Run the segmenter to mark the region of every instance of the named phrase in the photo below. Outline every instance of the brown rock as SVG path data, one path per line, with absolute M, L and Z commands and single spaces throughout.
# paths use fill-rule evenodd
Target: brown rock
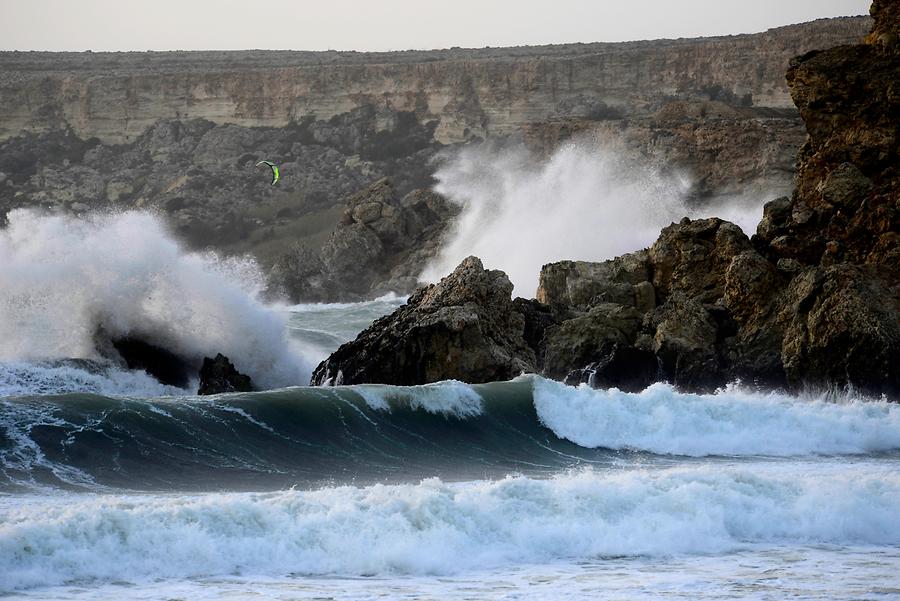
M 678 224 L 673 224 L 663 229 L 659 238 L 650 249 L 649 256 L 653 271 L 653 284 L 659 297 L 664 298 L 681 291 L 703 303 L 712 303 L 722 296 L 725 271 L 735 255 L 751 249 L 750 241 L 737 225 L 715 218 L 692 220 L 685 218 Z
M 405 305 L 392 314 L 377 321 L 354 340 L 342 346 L 314 370 L 312 385 L 361 383 L 365 382 L 413 385 L 447 379 L 457 379 L 474 383 L 509 379 L 522 373 L 535 371 L 535 353 L 524 341 L 525 318 L 515 307 L 510 297 L 513 286 L 503 272 L 485 270 L 477 257 L 468 257 L 453 272 L 436 284 L 419 289 Z
M 790 383 L 796 387 L 808 384 L 850 385 L 866 391 L 896 395 L 900 390 L 900 318 L 900 306 L 894 293 L 869 269 L 843 264 L 827 268 L 810 269 L 793 280 L 786 293 L 779 319 L 785 326 L 782 351 L 783 365 Z
M 633 346 L 641 325 L 642 315 L 631 306 L 611 303 L 602 303 L 591 308 L 587 313 L 562 322 L 546 331 L 542 345 L 543 365 L 542 373 L 551 378 L 562 379 L 573 369 L 582 368 L 599 361 L 607 354 L 614 344 L 625 346 Z

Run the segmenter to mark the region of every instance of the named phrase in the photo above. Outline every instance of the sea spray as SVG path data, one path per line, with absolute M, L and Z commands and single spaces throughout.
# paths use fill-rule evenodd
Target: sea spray
M 308 382 L 309 366 L 291 345 L 285 329 L 286 313 L 265 306 L 255 299 L 263 281 L 257 266 L 248 259 L 219 259 L 215 254 L 186 253 L 168 233 L 159 217 L 139 211 L 79 217 L 43 214 L 37 211 L 20 209 L 9 212 L 8 225 L 0 234 L 0 361 L 34 361 L 75 358 L 98 359 L 95 336 L 100 329 L 109 337 L 137 336 L 198 364 L 203 356 L 222 352 L 264 388 Z
M 506 271 L 515 286 L 516 295 L 533 296 L 542 264 L 562 260 L 604 260 L 648 246 L 658 237 L 661 228 L 684 217 L 720 216 L 734 221 L 751 232 L 762 215 L 761 205 L 774 196 L 721 198 L 704 207 L 690 206 L 686 199 L 691 185 L 686 176 L 657 168 L 611 145 L 593 140 L 582 140 L 562 145 L 547 161 L 536 160 L 522 147 L 499 148 L 489 145 L 463 149 L 441 165 L 435 175 L 438 182 L 434 189 L 463 208 L 453 231 L 437 258 L 428 265 L 421 276 L 424 281 L 436 281 L 447 274 L 465 257 L 474 254 L 488 266 Z
M 114 396 L 138 396 L 155 397 L 187 394 L 188 391 L 172 386 L 163 385 L 145 372 L 126 370 L 112 363 L 72 360 L 43 362 L 8 362 L 0 363 L 0 397 L 39 395 L 57 395 L 76 392 L 82 392 Z M 196 390 L 195 383 L 190 389 Z

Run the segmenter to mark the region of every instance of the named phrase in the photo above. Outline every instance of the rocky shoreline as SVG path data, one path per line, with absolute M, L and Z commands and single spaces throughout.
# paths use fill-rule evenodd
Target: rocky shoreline
M 453 378 L 473 383 L 507 379 L 525 371 L 592 385 L 637 389 L 662 379 L 686 390 L 707 390 L 735 380 L 754 385 L 798 390 L 806 386 L 849 386 L 870 394 L 900 394 L 900 121 L 900 100 L 894 86 L 900 79 L 900 2 L 877 0 L 872 5 L 873 31 L 864 44 L 808 53 L 792 61 L 786 78 L 809 135 L 798 157 L 797 186 L 792 196 L 769 202 L 756 234 L 750 239 L 737 226 L 719 219 L 683 220 L 664 229 L 651 248 L 600 263 L 564 262 L 543 266 L 537 300 L 511 299 L 512 286 L 503 272 L 486 269 L 472 256 L 441 282 L 418 290 L 404 307 L 377 322 L 318 366 L 311 382 L 316 385 L 373 382 L 409 385 Z

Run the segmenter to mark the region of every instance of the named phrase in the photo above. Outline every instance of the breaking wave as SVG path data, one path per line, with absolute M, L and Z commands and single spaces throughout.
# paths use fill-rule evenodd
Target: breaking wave
M 900 448 L 900 405 L 884 401 L 846 399 L 843 403 L 818 398 L 803 399 L 783 394 L 751 392 L 735 387 L 713 394 L 684 394 L 665 384 L 654 384 L 641 393 L 625 393 L 616 389 L 596 390 L 583 385 L 577 388 L 539 378 L 535 383 L 534 397 L 539 419 L 559 436 L 584 447 L 639 450 L 659 454 L 691 456 L 726 455 L 758 455 L 779 456 L 863 454 Z
M 287 313 L 265 306 L 256 300 L 263 279 L 253 261 L 185 252 L 168 233 L 160 219 L 147 213 L 96 214 L 84 217 L 45 214 L 21 208 L 8 213 L 8 225 L 0 234 L 0 361 L 5 363 L 84 359 L 100 360 L 98 332 L 110 338 L 137 337 L 166 349 L 198 366 L 204 356 L 222 352 L 264 388 L 307 382 L 311 367 L 289 340 L 286 330 Z
M 900 494 L 900 473 L 883 466 L 862 463 L 853 469 L 812 463 L 767 464 L 738 467 L 706 466 L 597 472 L 589 468 L 543 480 L 511 475 L 496 481 L 449 483 L 433 477 L 417 484 L 327 487 L 319 490 L 232 494 L 141 496 L 82 495 L 0 501 L 0 589 L 10 590 L 69 583 L 157 581 L 161 579 L 215 576 L 293 576 L 329 574 L 346 576 L 441 575 L 513 565 L 559 561 L 599 560 L 609 557 L 723 553 L 782 543 L 853 545 L 884 548 L 900 544 L 900 522 L 896 518 L 896 500 Z
M 625 458 L 653 463 L 669 457 L 746 457 L 861 456 L 874 453 L 895 454 L 900 448 L 900 404 L 874 401 L 833 402 L 731 389 L 708 395 L 683 394 L 661 383 L 636 394 L 571 387 L 533 376 L 500 383 L 472 385 L 452 381 L 413 387 L 370 385 L 330 388 L 298 388 L 207 397 L 133 398 L 78 394 L 0 398 L 0 490 L 31 490 L 36 488 L 155 490 L 270 490 L 293 486 L 318 486 L 324 483 L 406 481 L 437 476 L 447 479 L 496 478 L 511 473 L 544 476 L 588 465 L 614 466 Z

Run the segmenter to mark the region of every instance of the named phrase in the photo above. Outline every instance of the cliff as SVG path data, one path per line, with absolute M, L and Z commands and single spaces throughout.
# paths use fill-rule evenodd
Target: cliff
M 454 211 L 422 209 L 430 186 L 434 155 L 449 146 L 489 139 L 523 142 L 538 154 L 548 154 L 572 136 L 593 136 L 689 176 L 697 203 L 722 193 L 787 193 L 793 178 L 795 153 L 806 135 L 782 75 L 791 57 L 815 49 L 859 40 L 870 25 L 867 17 L 820 20 L 755 34 L 703 39 L 468 50 L 416 51 L 387 53 L 297 52 L 0 53 L 0 224 L 8 210 L 24 207 L 81 213 L 97 210 L 152 210 L 165 215 L 172 229 L 189 248 L 212 248 L 225 254 L 252 253 L 270 275 L 273 290 L 285 291 L 292 300 L 352 300 L 391 290 L 408 294 Z M 373 201 L 400 213 L 374 225 L 348 219 L 361 195 L 384 177 L 391 181 L 390 202 Z M 253 166 L 260 157 L 273 160 L 282 167 L 282 181 L 274 188 Z M 326 263 L 335 259 L 342 265 L 367 266 L 358 279 L 348 280 Z M 423 224 L 426 230 L 407 237 L 411 224 Z
M 754 107 L 788 108 L 792 106 L 782 75 L 789 59 L 812 49 L 834 46 L 861 38 L 869 26 L 865 18 L 844 18 L 780 28 L 752 35 L 611 44 L 582 44 L 518 48 L 385 53 L 240 51 L 236 52 L 85 53 L 0 52 L 0 139 L 26 131 L 38 132 L 68 124 L 82 138 L 97 137 L 107 143 L 129 142 L 159 120 L 203 118 L 218 124 L 277 127 L 308 117 L 325 120 L 364 106 L 415 113 L 420 122 L 438 121 L 434 139 L 444 144 L 518 131 L 528 124 L 566 117 L 603 117 L 612 114 L 651 114 L 667 97 L 737 99 Z

